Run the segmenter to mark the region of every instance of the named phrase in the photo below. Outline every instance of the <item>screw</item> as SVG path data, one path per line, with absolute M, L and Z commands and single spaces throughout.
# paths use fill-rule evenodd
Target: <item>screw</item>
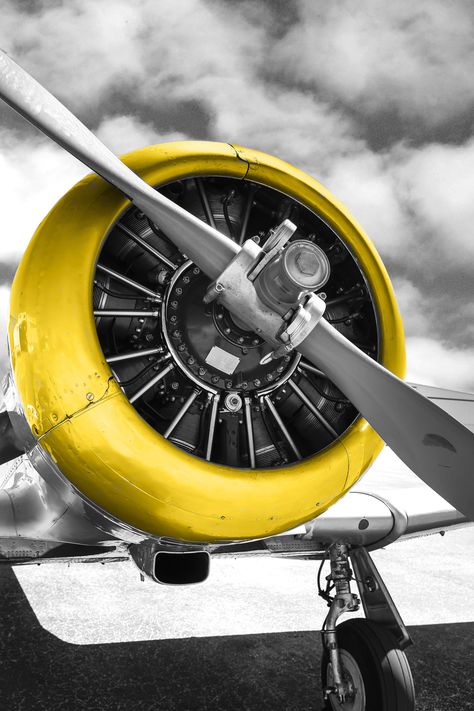
M 147 334 L 145 337 L 146 341 L 151 342 L 153 339 L 154 338 L 152 334 Z
M 204 376 L 206 372 L 206 369 L 204 367 L 200 367 L 198 372 L 200 376 Z
M 177 321 L 177 317 L 176 315 L 172 315 L 170 318 L 171 323 L 176 323 Z
M 239 337 L 238 342 L 242 344 L 243 342 L 244 344 L 244 339 L 241 335 L 241 337 Z
M 284 367 L 283 366 L 279 366 L 277 369 L 278 374 L 279 373 L 282 373 L 284 369 Z
M 261 386 L 261 380 L 259 379 L 254 379 L 253 383 L 255 387 L 257 387 Z
M 189 365 L 193 365 L 195 362 L 195 361 L 194 357 L 190 356 L 187 361 Z
M 219 379 L 219 377 L 217 376 L 213 376 L 212 379 L 211 379 L 213 383 L 218 383 Z
M 185 346 L 184 344 L 181 344 L 178 346 L 178 350 L 181 352 L 185 350 Z
M 179 330 L 177 329 L 173 331 L 173 335 L 175 338 L 179 338 L 181 334 Z
M 183 283 L 188 284 L 190 280 L 191 279 L 187 276 L 186 276 L 184 277 L 183 278 Z
M 94 394 L 92 392 L 88 392 L 86 395 L 86 399 L 90 401 L 94 400 Z
M 232 382 L 233 381 L 230 380 L 226 381 L 226 388 L 232 388 Z
M 226 334 L 230 334 L 231 331 L 230 328 L 225 328 L 224 331 Z
M 176 307 L 177 309 L 178 304 L 179 303 L 175 300 L 173 301 L 171 301 L 171 307 L 175 309 Z
M 266 380 L 268 381 L 272 381 L 274 376 L 273 375 L 272 373 L 268 373 L 266 376 Z
M 198 267 L 194 267 L 193 270 L 193 274 L 198 275 L 200 273 L 200 269 Z

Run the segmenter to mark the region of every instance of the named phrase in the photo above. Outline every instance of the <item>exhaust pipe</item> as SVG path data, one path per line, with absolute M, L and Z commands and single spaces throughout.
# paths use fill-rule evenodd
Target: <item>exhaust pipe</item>
M 131 556 L 140 571 L 155 582 L 165 585 L 189 585 L 203 582 L 208 578 L 210 567 L 210 555 L 206 550 L 165 549 L 153 541 L 145 541 L 139 544 L 132 544 L 129 549 Z

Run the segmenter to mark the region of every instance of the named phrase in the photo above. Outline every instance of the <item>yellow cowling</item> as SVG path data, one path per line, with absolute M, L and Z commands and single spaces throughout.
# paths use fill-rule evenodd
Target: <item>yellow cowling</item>
M 154 431 L 135 411 L 115 381 L 99 345 L 92 309 L 92 284 L 95 265 L 102 243 L 114 223 L 130 203 L 115 189 L 93 174 L 77 184 L 61 199 L 38 228 L 22 260 L 12 287 L 9 335 L 13 372 L 28 423 L 37 438 L 78 491 L 114 517 L 144 532 L 192 541 L 230 540 L 270 536 L 317 516 L 342 495 L 362 474 L 381 450 L 382 441 L 361 416 L 339 440 L 314 456 L 284 468 L 248 470 L 212 464 L 183 452 Z M 405 361 L 403 328 L 389 278 L 375 248 L 348 212 L 319 182 L 275 157 L 225 144 L 206 142 L 181 142 L 153 146 L 128 154 L 122 160 L 152 186 L 186 177 L 215 175 L 250 179 L 284 192 L 321 216 L 342 238 L 359 263 L 374 298 L 381 341 L 381 363 L 403 378 Z

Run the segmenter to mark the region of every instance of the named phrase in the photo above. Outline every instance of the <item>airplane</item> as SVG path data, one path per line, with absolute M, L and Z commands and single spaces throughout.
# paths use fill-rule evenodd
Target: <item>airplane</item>
M 0 97 L 21 115 L 93 171 L 62 198 L 41 223 L 22 258 L 12 286 L 8 338 L 11 367 L 3 382 L 3 404 L 0 414 L 0 464 L 11 462 L 0 492 L 0 552 L 4 563 L 133 560 L 143 576 L 165 585 L 189 585 L 207 580 L 211 559 L 225 555 L 290 557 L 319 561 L 318 592 L 330 607 L 322 628 L 324 702 L 328 708 L 361 711 L 410 711 L 415 708 L 414 683 L 405 653 L 411 639 L 370 553 L 402 539 L 470 524 L 474 517 L 474 395 L 404 383 L 405 353 L 402 321 L 388 274 L 372 243 L 345 207 L 315 179 L 278 158 L 240 146 L 215 142 L 185 141 L 150 146 L 117 158 L 66 108 L 5 53 L 0 53 Z M 432 491 L 422 502 L 379 495 L 355 485 L 381 452 L 385 442 Z M 338 620 L 362 607 L 366 618 Z M 325 562 L 330 573 L 322 580 Z

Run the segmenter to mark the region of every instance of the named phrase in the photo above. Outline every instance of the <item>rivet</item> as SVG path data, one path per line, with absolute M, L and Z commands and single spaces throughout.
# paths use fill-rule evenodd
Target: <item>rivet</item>
M 92 392 L 88 392 L 86 395 L 86 399 L 90 401 L 94 400 L 94 394 Z

